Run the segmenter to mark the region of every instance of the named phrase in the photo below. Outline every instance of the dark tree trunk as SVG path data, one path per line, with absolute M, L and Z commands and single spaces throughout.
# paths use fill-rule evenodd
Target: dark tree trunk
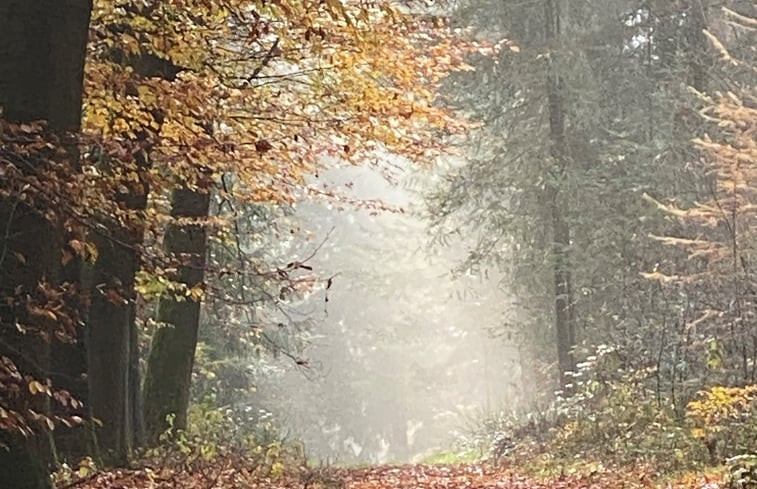
M 91 4 L 91 0 L 39 0 L 32 2 L 21 0 L 4 0 L 0 5 L 0 99 L 4 110 L 4 118 L 11 121 L 24 122 L 43 119 L 48 121 L 51 129 L 58 131 L 79 131 L 81 120 L 83 70 Z
M 575 344 L 575 335 L 569 251 L 570 247 L 570 228 L 567 221 L 568 203 L 560 194 L 560 181 L 563 177 L 569 160 L 565 140 L 565 117 L 563 104 L 562 81 L 557 53 L 557 43 L 560 30 L 560 16 L 558 0 L 545 0 L 545 37 L 549 51 L 547 79 L 547 95 L 551 154 L 554 165 L 550 179 L 552 182 L 547 189 L 552 220 L 552 257 L 554 281 L 555 307 L 555 324 L 559 372 L 562 385 L 567 384 L 565 373 L 574 369 L 573 348 Z
M 3 117 L 11 122 L 47 121 L 49 130 L 61 136 L 80 129 L 83 71 L 91 5 L 90 0 L 6 0 L 0 3 L 0 102 Z M 34 298 L 39 283 L 59 286 L 61 279 L 61 252 L 63 235 L 59 226 L 22 202 L 3 199 L 0 203 L 0 222 L 5 230 L 0 247 L 3 251 L 0 266 L 0 294 L 5 298 L 22 293 Z M 47 459 L 49 454 L 47 438 L 38 436 L 27 439 L 8 433 L 1 433 L 0 441 L 10 449 L 0 449 L 0 480 L 5 488 L 32 489 L 49 487 Z M 32 335 L 20 335 L 15 326 L 16 322 L 28 324 L 33 329 L 49 331 L 54 325 L 35 324 L 35 318 L 27 316 L 23 308 L 10 308 L 4 302 L 0 316 L 0 355 L 10 358 L 29 374 L 42 379 L 49 375 L 49 344 Z M 60 158 L 75 162 L 79 157 L 71 145 Z M 26 172 L 37 171 L 36 162 L 30 159 Z
M 74 342 L 70 343 L 63 343 L 57 342 L 51 345 L 51 375 L 54 385 L 69 392 L 76 399 L 83 404 L 76 411 L 69 408 L 61 410 L 61 414 L 77 415 L 85 420 L 83 424 L 71 427 L 57 426 L 53 434 L 55 445 L 60 461 L 77 462 L 84 457 L 93 453 L 94 440 L 91 436 L 89 420 L 89 392 L 87 374 L 87 355 L 85 345 L 85 330 L 80 330 Z M 64 270 L 64 280 L 74 280 L 78 282 L 80 278 L 78 272 L 81 268 L 81 260 L 73 259 L 69 265 Z M 76 273 L 75 277 L 70 277 L 68 272 Z M 53 412 L 58 411 L 53 404 Z
M 117 223 L 111 223 L 108 235 L 98 236 L 93 240 L 98 249 L 98 257 L 93 270 L 94 285 L 89 313 L 87 342 L 88 374 L 90 388 L 89 399 L 92 416 L 99 421 L 100 426 L 96 429 L 97 443 L 104 461 L 110 464 L 123 465 L 127 462 L 132 446 L 131 380 L 132 340 L 134 296 L 134 278 L 139 266 L 139 256 L 135 250 L 137 246 L 131 232 Z
M 707 86 L 709 70 L 712 65 L 712 59 L 708 52 L 708 42 L 704 32 L 707 28 L 707 1 L 689 1 L 687 10 L 690 24 L 686 32 L 687 44 L 687 50 L 686 54 L 688 58 L 689 71 L 687 80 L 688 84 L 700 92 L 704 92 Z
M 141 262 L 140 250 L 144 237 L 144 222 L 139 214 L 146 209 L 149 190 L 148 173 L 151 166 L 150 155 L 158 132 L 146 127 L 139 131 L 134 139 L 128 141 L 135 156 L 136 171 L 140 180 L 123 182 L 115 198 L 124 208 L 135 212 L 130 222 L 117 222 L 104 216 L 102 229 L 107 229 L 93 240 L 100 252 L 93 271 L 92 300 L 88 321 L 88 367 L 90 386 L 91 413 L 102 425 L 96 430 L 99 452 L 106 462 L 115 465 L 125 465 L 133 448 L 142 444 L 144 437 L 139 360 L 135 281 Z M 111 61 L 131 67 L 140 77 L 158 77 L 173 81 L 181 68 L 168 61 L 148 53 L 126 56 L 116 49 L 112 54 Z M 162 114 L 158 108 L 153 108 L 153 116 L 158 124 L 162 123 Z
M 149 355 L 144 390 L 144 415 L 147 441 L 153 444 L 168 427 L 166 420 L 167 415 L 175 415 L 174 427 L 185 428 L 190 394 L 191 376 L 198 333 L 200 310 L 200 302 L 187 297 L 180 300 L 171 295 L 164 295 L 160 300 L 158 310 L 158 321 L 163 325 L 154 334 Z M 165 238 L 165 247 L 168 254 L 181 263 L 178 267 L 177 281 L 191 288 L 203 284 L 207 247 L 207 232 L 203 223 L 177 221 L 184 218 L 195 219 L 206 218 L 209 208 L 210 196 L 208 192 L 196 191 L 183 187 L 174 191 L 172 202 L 172 217 L 178 220 L 169 225 Z
M 99 421 L 96 431 L 99 453 L 108 464 L 125 465 L 141 431 L 141 421 L 138 409 L 140 388 L 138 362 L 139 357 L 137 337 L 135 277 L 141 262 L 140 250 L 144 236 L 144 225 L 139 214 L 147 206 L 148 186 L 145 173 L 149 166 L 150 135 L 144 134 L 134 143 L 142 146 L 135 160 L 141 179 L 136 182 L 124 182 L 115 198 L 123 207 L 136 213 L 128 222 L 118 222 L 104 216 L 104 231 L 93 237 L 99 253 L 92 271 L 91 303 L 88 320 L 87 351 L 90 407 L 92 416 Z

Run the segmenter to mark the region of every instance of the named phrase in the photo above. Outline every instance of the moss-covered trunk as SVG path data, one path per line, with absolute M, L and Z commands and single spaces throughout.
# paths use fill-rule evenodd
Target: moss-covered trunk
M 187 295 L 165 294 L 160 299 L 158 310 L 158 321 L 163 325 L 154 334 L 149 355 L 144 390 L 144 416 L 147 440 L 154 443 L 168 426 L 166 419 L 168 415 L 175 415 L 174 427 L 185 428 L 190 391 L 191 378 L 200 317 L 200 300 L 194 300 Z M 172 202 L 172 215 L 174 222 L 169 225 L 164 241 L 166 252 L 178 262 L 176 281 L 185 285 L 188 290 L 203 284 L 207 247 L 207 228 L 197 220 L 207 216 L 210 199 L 209 193 L 183 187 L 174 191 Z
M 80 130 L 83 71 L 91 6 L 90 0 L 6 0 L 0 3 L 0 105 L 5 120 L 20 123 L 46 119 L 49 131 L 62 135 Z M 0 312 L 0 355 L 10 359 L 25 372 L 43 381 L 49 377 L 50 345 L 33 334 L 21 335 L 15 324 L 26 324 L 28 331 L 43 331 L 49 334 L 56 324 L 48 324 L 30 313 L 30 304 L 45 300 L 39 285 L 56 288 L 61 282 L 61 254 L 63 234 L 56 217 L 42 216 L 43 209 L 33 208 L 11 191 L 9 196 L 0 199 L 0 222 L 5 231 L 0 238 L 0 294 L 2 298 Z M 0 449 L 0 479 L 2 486 L 17 489 L 37 489 L 49 487 L 47 438 L 41 435 L 26 438 L 10 433 L 0 433 L 0 441 L 6 448 Z M 26 155 L 23 160 L 26 164 L 17 169 L 24 173 L 44 171 L 40 165 L 47 164 Z M 57 159 L 75 162 L 78 156 L 72 144 L 56 155 Z M 3 147 L 0 151 L 0 162 L 4 165 L 19 159 L 1 152 L 11 150 Z M 45 402 L 32 400 L 32 407 L 46 410 Z M 22 301 L 13 308 L 14 298 Z

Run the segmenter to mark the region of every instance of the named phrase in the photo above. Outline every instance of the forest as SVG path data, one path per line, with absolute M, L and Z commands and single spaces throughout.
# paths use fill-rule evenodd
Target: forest
M 0 489 L 199 489 L 588 488 L 757 489 L 757 278 L 751 275 L 757 242 L 757 4 L 748 0 L 0 0 Z

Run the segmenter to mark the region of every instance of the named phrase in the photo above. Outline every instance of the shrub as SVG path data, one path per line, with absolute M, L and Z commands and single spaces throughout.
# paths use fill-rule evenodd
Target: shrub
M 686 417 L 690 424 L 692 435 L 701 441 L 708 449 L 711 461 L 715 462 L 723 459 L 754 450 L 757 439 L 757 385 L 750 385 L 743 387 L 729 387 L 718 385 L 699 392 L 697 398 L 688 403 L 686 410 Z
M 183 471 L 209 473 L 222 469 L 216 462 L 223 461 L 223 465 L 238 465 L 246 471 L 275 480 L 281 478 L 289 468 L 294 472 L 304 463 L 303 447 L 297 442 L 288 443 L 277 429 L 270 413 L 250 410 L 239 412 L 215 406 L 208 402 L 203 402 L 190 407 L 188 415 L 188 426 L 186 430 L 179 430 L 174 427 L 172 417 L 168 417 L 169 427 L 160 437 L 160 446 L 147 452 L 147 458 L 162 467 L 180 467 Z
M 513 439 L 516 446 L 512 456 L 533 461 L 541 459 L 533 455 L 548 455 L 548 464 L 571 465 L 580 460 L 588 463 L 597 462 L 614 465 L 645 465 L 666 471 L 682 470 L 702 467 L 709 461 L 708 452 L 702 439 L 691 430 L 690 421 L 677 414 L 669 404 L 650 387 L 652 370 L 625 371 L 620 367 L 617 353 L 611 348 L 599 347 L 595 355 L 587 358 L 572 375 L 572 383 L 568 388 L 571 394 L 559 393 L 554 401 L 538 412 L 508 420 L 502 419 L 497 427 L 491 430 L 490 444 L 498 449 L 497 440 Z M 497 425 L 490 421 L 489 426 Z

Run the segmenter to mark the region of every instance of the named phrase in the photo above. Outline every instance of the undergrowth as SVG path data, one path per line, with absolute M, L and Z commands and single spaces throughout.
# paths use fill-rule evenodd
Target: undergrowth
M 501 413 L 484 417 L 467 437 L 468 448 L 478 448 L 487 452 L 491 460 L 514 465 L 531 475 L 547 477 L 573 473 L 590 473 L 619 469 L 642 469 L 658 478 L 708 470 L 728 465 L 732 480 L 740 487 L 757 487 L 757 456 L 752 455 L 757 445 L 757 385 L 735 386 L 712 385 L 696 393 L 682 406 L 675 406 L 655 389 L 652 370 L 622 371 L 613 363 L 614 351 L 609 348 L 599 348 L 595 356 L 589 357 L 574 373 L 569 394 L 559 393 L 549 405 L 529 413 Z

